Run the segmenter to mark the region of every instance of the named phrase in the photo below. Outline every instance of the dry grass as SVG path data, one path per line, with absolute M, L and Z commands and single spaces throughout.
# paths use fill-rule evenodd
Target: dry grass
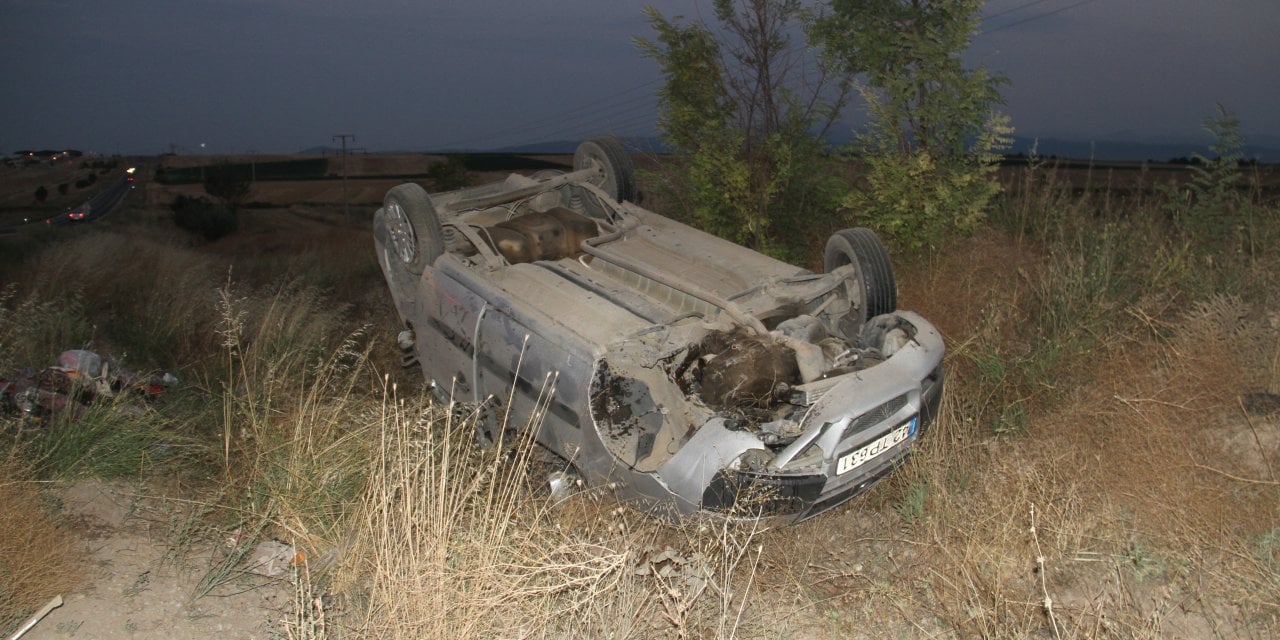
M 1027 251 L 1027 240 L 986 236 L 937 260 L 911 295 L 929 317 L 939 318 L 950 343 L 947 395 L 940 420 L 911 463 L 857 507 L 828 518 L 828 527 L 853 526 L 862 554 L 846 554 L 843 571 L 834 570 L 809 548 L 807 566 L 792 569 L 799 579 L 825 569 L 832 579 L 810 595 L 841 612 L 828 626 L 853 636 L 889 617 L 900 635 L 912 637 L 981 637 L 1128 638 L 1271 637 L 1280 630 L 1280 564 L 1275 560 L 1280 518 L 1280 485 L 1276 481 L 1280 424 L 1242 413 L 1239 394 L 1250 389 L 1279 389 L 1280 329 L 1270 298 L 1246 304 L 1237 296 L 1217 295 L 1181 308 L 1169 305 L 1167 292 L 1146 279 L 1141 297 L 1105 299 L 1113 308 L 1105 315 L 1079 314 L 1079 327 L 1055 326 L 1036 287 L 1053 279 L 1089 282 L 1054 264 L 1051 252 Z M 990 415 L 1013 402 L 1026 405 L 1025 421 L 1017 431 L 1002 431 Z M 1040 349 L 1031 340 L 1080 344 L 1075 353 Z M 799 531 L 784 540 L 789 548 L 807 549 Z M 1276 272 L 1255 264 L 1264 282 Z M 1110 277 L 1120 278 L 1135 268 L 1127 265 Z
M 371 428 L 377 423 L 370 398 L 369 343 L 362 328 L 351 332 L 345 309 L 333 305 L 314 289 L 285 284 L 275 291 L 254 292 L 238 297 L 229 283 L 219 290 L 218 314 L 224 370 L 205 383 L 221 401 L 220 463 L 225 491 L 245 497 L 237 507 L 258 521 L 274 525 L 271 533 L 307 550 L 311 555 L 344 547 L 349 537 L 347 513 L 363 487 L 371 448 Z
M 455 406 L 396 400 L 392 387 L 378 422 L 375 452 L 354 529 L 359 532 L 331 586 L 360 594 L 360 616 L 336 621 L 326 632 L 394 638 L 512 637 L 713 638 L 756 637 L 765 624 L 752 608 L 756 594 L 754 581 L 762 553 L 758 523 L 720 521 L 668 526 L 611 499 L 607 487 L 555 499 L 542 483 L 546 470 L 558 467 L 526 437 L 485 450 L 476 446 L 474 421 Z
M 56 245 L 25 269 L 24 285 L 0 300 L 0 323 L 27 338 L 0 342 L 0 360 L 31 359 L 80 335 L 93 344 L 135 344 L 122 325 L 133 321 L 158 338 L 149 352 L 179 359 L 212 407 L 208 443 L 220 495 L 240 527 L 304 547 L 309 559 L 297 579 L 297 610 L 284 629 L 290 637 L 497 637 L 728 638 L 733 637 L 1128 638 L 1271 637 L 1280 633 L 1280 424 L 1241 412 L 1241 392 L 1280 387 L 1280 281 L 1275 260 L 1201 255 L 1185 243 L 1162 241 L 1160 224 L 1117 200 L 1062 195 L 1048 177 L 1013 196 L 1007 230 L 991 229 L 899 270 L 903 304 L 936 321 L 948 341 L 948 386 L 941 417 L 907 466 L 861 499 L 799 526 L 763 532 L 750 523 L 696 522 L 668 525 L 613 500 L 607 486 L 553 501 L 542 486 L 549 464 L 528 441 L 478 451 L 465 414 L 421 401 L 386 381 L 395 357 L 368 345 L 392 334 L 363 237 L 333 232 L 333 221 L 318 222 L 307 239 L 282 237 L 266 226 L 241 245 L 224 243 L 197 251 L 152 239 L 106 234 Z M 121 255 L 137 257 L 106 276 L 97 267 Z M 327 608 L 326 592 L 345 595 L 346 611 Z M 254 257 L 259 243 L 278 249 L 278 260 Z M 175 272 L 184 296 L 170 296 Z M 229 285 L 225 262 L 239 263 Z
M 66 594 L 80 585 L 82 577 L 81 558 L 77 551 L 79 540 L 70 528 L 60 523 L 51 513 L 49 504 L 42 500 L 36 484 L 25 479 L 30 475 L 19 468 L 11 459 L 0 462 L 0 513 L 6 514 L 0 520 L 0 635 L 8 636 L 26 617 L 55 596 Z
M 358 549 L 370 591 L 366 632 L 381 637 L 414 638 L 534 636 L 575 615 L 601 594 L 613 588 L 626 561 L 626 553 L 588 542 L 575 541 L 546 523 L 546 507 L 531 498 L 525 476 L 532 448 L 529 443 L 482 452 L 473 447 L 472 424 L 454 419 L 447 409 L 388 402 L 370 486 L 362 508 L 364 519 Z
M 214 346 L 214 317 L 211 313 L 216 286 L 225 273 L 209 258 L 165 239 L 110 232 L 78 235 L 47 249 L 13 275 L 15 282 L 23 283 L 22 300 L 39 301 L 50 308 L 46 316 L 55 327 L 73 324 L 74 330 L 44 336 L 30 347 L 43 351 L 45 360 L 25 363 L 29 366 L 45 366 L 53 360 L 48 356 L 70 348 L 91 348 L 128 361 L 132 368 L 161 367 L 171 371 L 198 365 Z M 23 318 L 25 325 L 38 329 L 44 324 L 40 318 Z

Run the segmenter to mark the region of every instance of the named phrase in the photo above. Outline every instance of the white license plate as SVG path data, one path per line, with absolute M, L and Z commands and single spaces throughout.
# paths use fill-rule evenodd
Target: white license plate
M 901 425 L 870 443 L 839 458 L 837 462 L 837 475 L 842 475 L 855 469 L 889 450 L 908 439 L 913 432 L 918 418 L 913 418 L 909 421 Z

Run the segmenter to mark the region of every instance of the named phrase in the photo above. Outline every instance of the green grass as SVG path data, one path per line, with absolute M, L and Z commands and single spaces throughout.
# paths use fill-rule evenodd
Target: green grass
M 176 433 L 166 433 L 163 417 L 155 411 L 136 407 L 127 398 L 115 401 L 99 401 L 76 412 L 66 411 L 51 416 L 40 424 L 27 426 L 28 431 L 22 451 L 39 478 L 64 479 L 81 475 L 105 478 L 134 477 L 160 466 L 175 463 L 187 449 L 186 437 Z

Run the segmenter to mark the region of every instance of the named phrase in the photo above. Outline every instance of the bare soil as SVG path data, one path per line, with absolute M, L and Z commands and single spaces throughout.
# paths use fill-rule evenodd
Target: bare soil
M 191 530 L 196 512 L 190 504 L 157 496 L 144 484 L 82 480 L 59 487 L 53 493 L 62 503 L 62 517 L 74 523 L 81 539 L 62 552 L 74 555 L 81 571 L 84 587 L 64 595 L 64 604 L 50 613 L 23 637 L 28 640 L 78 638 L 112 640 L 151 638 L 279 638 L 293 604 L 293 588 L 287 579 L 248 574 L 231 577 L 204 597 L 197 597 L 196 589 L 226 552 L 225 541 L 209 539 L 208 532 Z

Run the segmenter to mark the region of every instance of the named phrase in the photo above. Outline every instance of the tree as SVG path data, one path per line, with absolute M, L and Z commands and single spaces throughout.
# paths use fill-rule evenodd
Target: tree
M 865 154 L 867 187 L 850 193 L 844 204 L 904 247 L 936 246 L 947 232 L 970 230 L 982 219 L 986 205 L 999 190 L 991 175 L 1000 150 L 1008 146 L 1012 129 L 1007 118 L 993 112 L 1002 101 L 998 89 L 1008 81 L 983 69 L 965 69 L 960 58 L 978 27 L 982 0 L 831 0 L 831 14 L 818 19 L 815 33 L 829 59 L 847 72 L 865 74 L 866 82 L 859 87 L 872 118 L 867 131 L 858 138 Z
M 761 250 L 790 257 L 803 250 L 805 231 L 821 225 L 835 209 L 841 189 L 819 139 L 834 121 L 849 95 L 848 78 L 831 70 L 792 41 L 807 17 L 798 0 L 715 0 L 716 31 L 701 23 L 684 24 L 667 18 L 651 7 L 644 10 L 656 35 L 654 40 L 636 39 L 644 54 L 658 62 L 666 81 L 659 93 L 660 128 L 667 143 L 675 150 L 680 170 L 673 174 L 668 195 L 677 198 L 701 226 L 714 233 Z
M 213 241 L 235 232 L 238 227 L 238 215 L 234 209 L 224 204 L 215 203 L 202 198 L 179 195 L 170 206 L 175 224 L 181 228 L 201 236 L 208 241 Z
M 47 199 L 48 195 L 48 191 L 46 187 L 42 185 L 43 186 L 38 187 L 34 193 L 34 197 L 37 202 L 42 203 Z
M 472 179 L 466 165 L 465 157 L 460 154 L 448 154 L 443 162 L 434 163 L 427 168 L 426 175 L 431 184 L 433 191 L 449 191 L 464 188 L 471 185 Z
M 1255 249 L 1251 241 L 1254 209 L 1252 202 L 1241 193 L 1241 162 L 1244 158 L 1244 139 L 1240 132 L 1240 121 L 1225 105 L 1217 104 L 1217 115 L 1204 120 L 1202 127 L 1215 138 L 1209 147 L 1211 158 L 1196 152 L 1188 162 L 1191 178 L 1183 185 L 1165 188 L 1166 208 L 1177 228 L 1196 243 L 1197 248 L 1208 253 L 1227 251 L 1253 254 Z
M 220 200 L 233 212 L 237 209 L 247 196 L 252 186 L 251 178 L 246 173 L 243 166 L 223 162 L 205 168 L 203 186 L 206 193 Z

